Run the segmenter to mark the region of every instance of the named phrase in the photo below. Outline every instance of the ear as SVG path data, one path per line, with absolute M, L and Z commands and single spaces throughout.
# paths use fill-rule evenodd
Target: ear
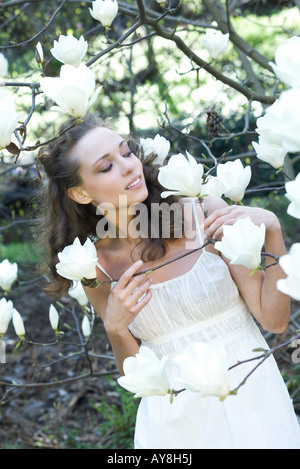
M 67 192 L 68 192 L 68 196 L 73 200 L 80 204 L 88 204 L 93 200 L 91 196 L 80 186 L 76 186 L 76 187 L 69 188 Z

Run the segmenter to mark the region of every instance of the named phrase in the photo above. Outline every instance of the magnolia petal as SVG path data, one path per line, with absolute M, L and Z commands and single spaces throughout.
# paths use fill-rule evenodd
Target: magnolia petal
M 66 114 L 68 113 L 68 109 L 58 106 L 52 106 L 51 105 L 50 110 L 55 111 L 56 111 L 62 114 Z
M 291 277 L 290 279 L 289 277 L 285 279 L 279 279 L 277 282 L 277 289 L 283 293 L 292 297 L 295 301 L 300 301 L 299 279 Z
M 98 86 L 100 87 L 97 87 L 94 93 L 90 99 L 88 103 L 88 108 L 89 108 L 95 104 L 97 100 L 99 94 L 103 87 L 102 86 Z
M 184 197 L 184 194 L 179 192 L 180 191 L 164 191 L 160 194 L 161 198 L 166 198 L 172 195 L 178 196 L 176 195 L 183 195 Z
M 68 114 L 69 114 L 75 117 L 83 117 L 87 113 L 88 107 L 88 98 L 86 94 L 80 89 L 69 85 L 62 88 L 58 93 L 56 99 L 57 104 L 63 108 L 68 109 Z
M 70 280 L 77 281 L 81 280 L 84 277 L 78 267 L 74 266 L 74 262 L 69 262 L 71 263 L 60 263 L 56 265 L 56 269 L 58 274 L 63 277 Z
M 230 261 L 230 264 L 237 265 L 242 265 L 248 268 L 253 270 L 258 268 L 260 264 L 261 260 L 261 257 L 258 261 L 255 256 L 251 256 L 250 254 L 244 253 L 235 258 Z
M 297 86 L 299 83 L 299 78 L 297 78 L 294 74 L 292 75 L 281 68 L 280 68 L 274 63 L 270 62 L 270 64 L 272 67 L 274 72 L 279 79 L 281 81 L 287 85 L 293 87 L 293 86 Z
M 287 275 L 291 275 L 293 273 L 292 269 L 291 260 L 291 256 L 288 254 L 281 256 L 279 260 L 279 263 L 282 268 Z
M 298 204 L 291 202 L 293 203 L 290 203 L 287 209 L 287 213 L 295 218 L 300 219 L 300 201 L 299 199 Z
M 57 92 L 60 78 L 58 77 L 45 77 L 40 80 L 40 85 L 41 89 L 45 94 L 45 95 L 54 100 L 56 99 Z

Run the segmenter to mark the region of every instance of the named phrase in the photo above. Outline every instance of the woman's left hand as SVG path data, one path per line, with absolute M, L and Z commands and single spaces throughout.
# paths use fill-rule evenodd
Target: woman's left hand
M 269 232 L 275 228 L 281 228 L 278 219 L 274 213 L 264 209 L 255 207 L 251 207 L 240 205 L 232 205 L 230 206 L 226 206 L 213 211 L 204 221 L 204 240 L 206 241 L 211 238 L 217 241 L 221 240 L 223 233 L 223 225 L 232 225 L 239 219 L 250 217 L 253 223 L 259 226 L 264 223 L 266 227 L 266 232 Z

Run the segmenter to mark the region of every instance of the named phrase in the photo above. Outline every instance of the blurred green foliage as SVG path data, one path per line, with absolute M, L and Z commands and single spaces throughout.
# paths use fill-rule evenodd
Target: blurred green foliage
M 103 421 L 99 427 L 98 430 L 102 443 L 99 449 L 133 449 L 133 441 L 135 424 L 136 414 L 140 399 L 134 399 L 132 393 L 130 393 L 120 386 L 111 378 L 107 378 L 107 383 L 117 398 L 115 404 L 108 403 L 106 398 L 101 396 L 99 403 L 94 403 L 91 399 L 90 402 L 91 406 L 101 414 L 103 418 Z

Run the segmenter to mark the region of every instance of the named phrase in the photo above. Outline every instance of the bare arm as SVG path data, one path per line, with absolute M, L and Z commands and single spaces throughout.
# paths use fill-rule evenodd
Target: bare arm
M 142 263 L 138 261 L 125 271 L 117 283 L 110 291 L 110 287 L 105 287 L 101 286 L 96 289 L 86 288 L 85 290 L 88 297 L 95 310 L 102 320 L 107 334 L 112 347 L 118 370 L 123 374 L 123 361 L 129 356 L 134 356 L 139 350 L 140 343 L 131 333 L 128 328 L 129 324 L 133 321 L 142 308 L 150 301 L 152 294 L 150 289 L 151 281 L 148 274 L 144 274 L 134 277 L 133 274 L 141 270 Z M 134 292 L 137 287 L 138 289 Z
M 285 277 L 285 274 L 279 265 L 272 266 L 263 271 L 257 271 L 253 276 L 249 276 L 250 270 L 245 267 L 237 265 L 232 265 L 228 259 L 224 258 L 230 270 L 232 276 L 243 298 L 254 316 L 263 327 L 266 330 L 277 333 L 283 333 L 287 326 L 289 321 L 290 311 L 290 298 L 279 291 L 276 287 L 277 280 Z M 222 199 L 216 198 L 207 198 L 206 207 L 208 215 L 204 223 L 205 234 L 207 238 L 213 237 L 217 240 L 221 239 L 222 235 L 222 226 L 225 224 L 232 224 L 239 218 L 244 218 L 248 215 L 255 224 L 259 225 L 264 222 L 266 226 L 265 251 L 276 255 L 281 256 L 286 252 L 281 230 L 278 218 L 271 212 L 260 208 L 240 206 L 233 205 L 229 207 Z M 266 264 L 272 263 L 274 259 L 266 257 Z

